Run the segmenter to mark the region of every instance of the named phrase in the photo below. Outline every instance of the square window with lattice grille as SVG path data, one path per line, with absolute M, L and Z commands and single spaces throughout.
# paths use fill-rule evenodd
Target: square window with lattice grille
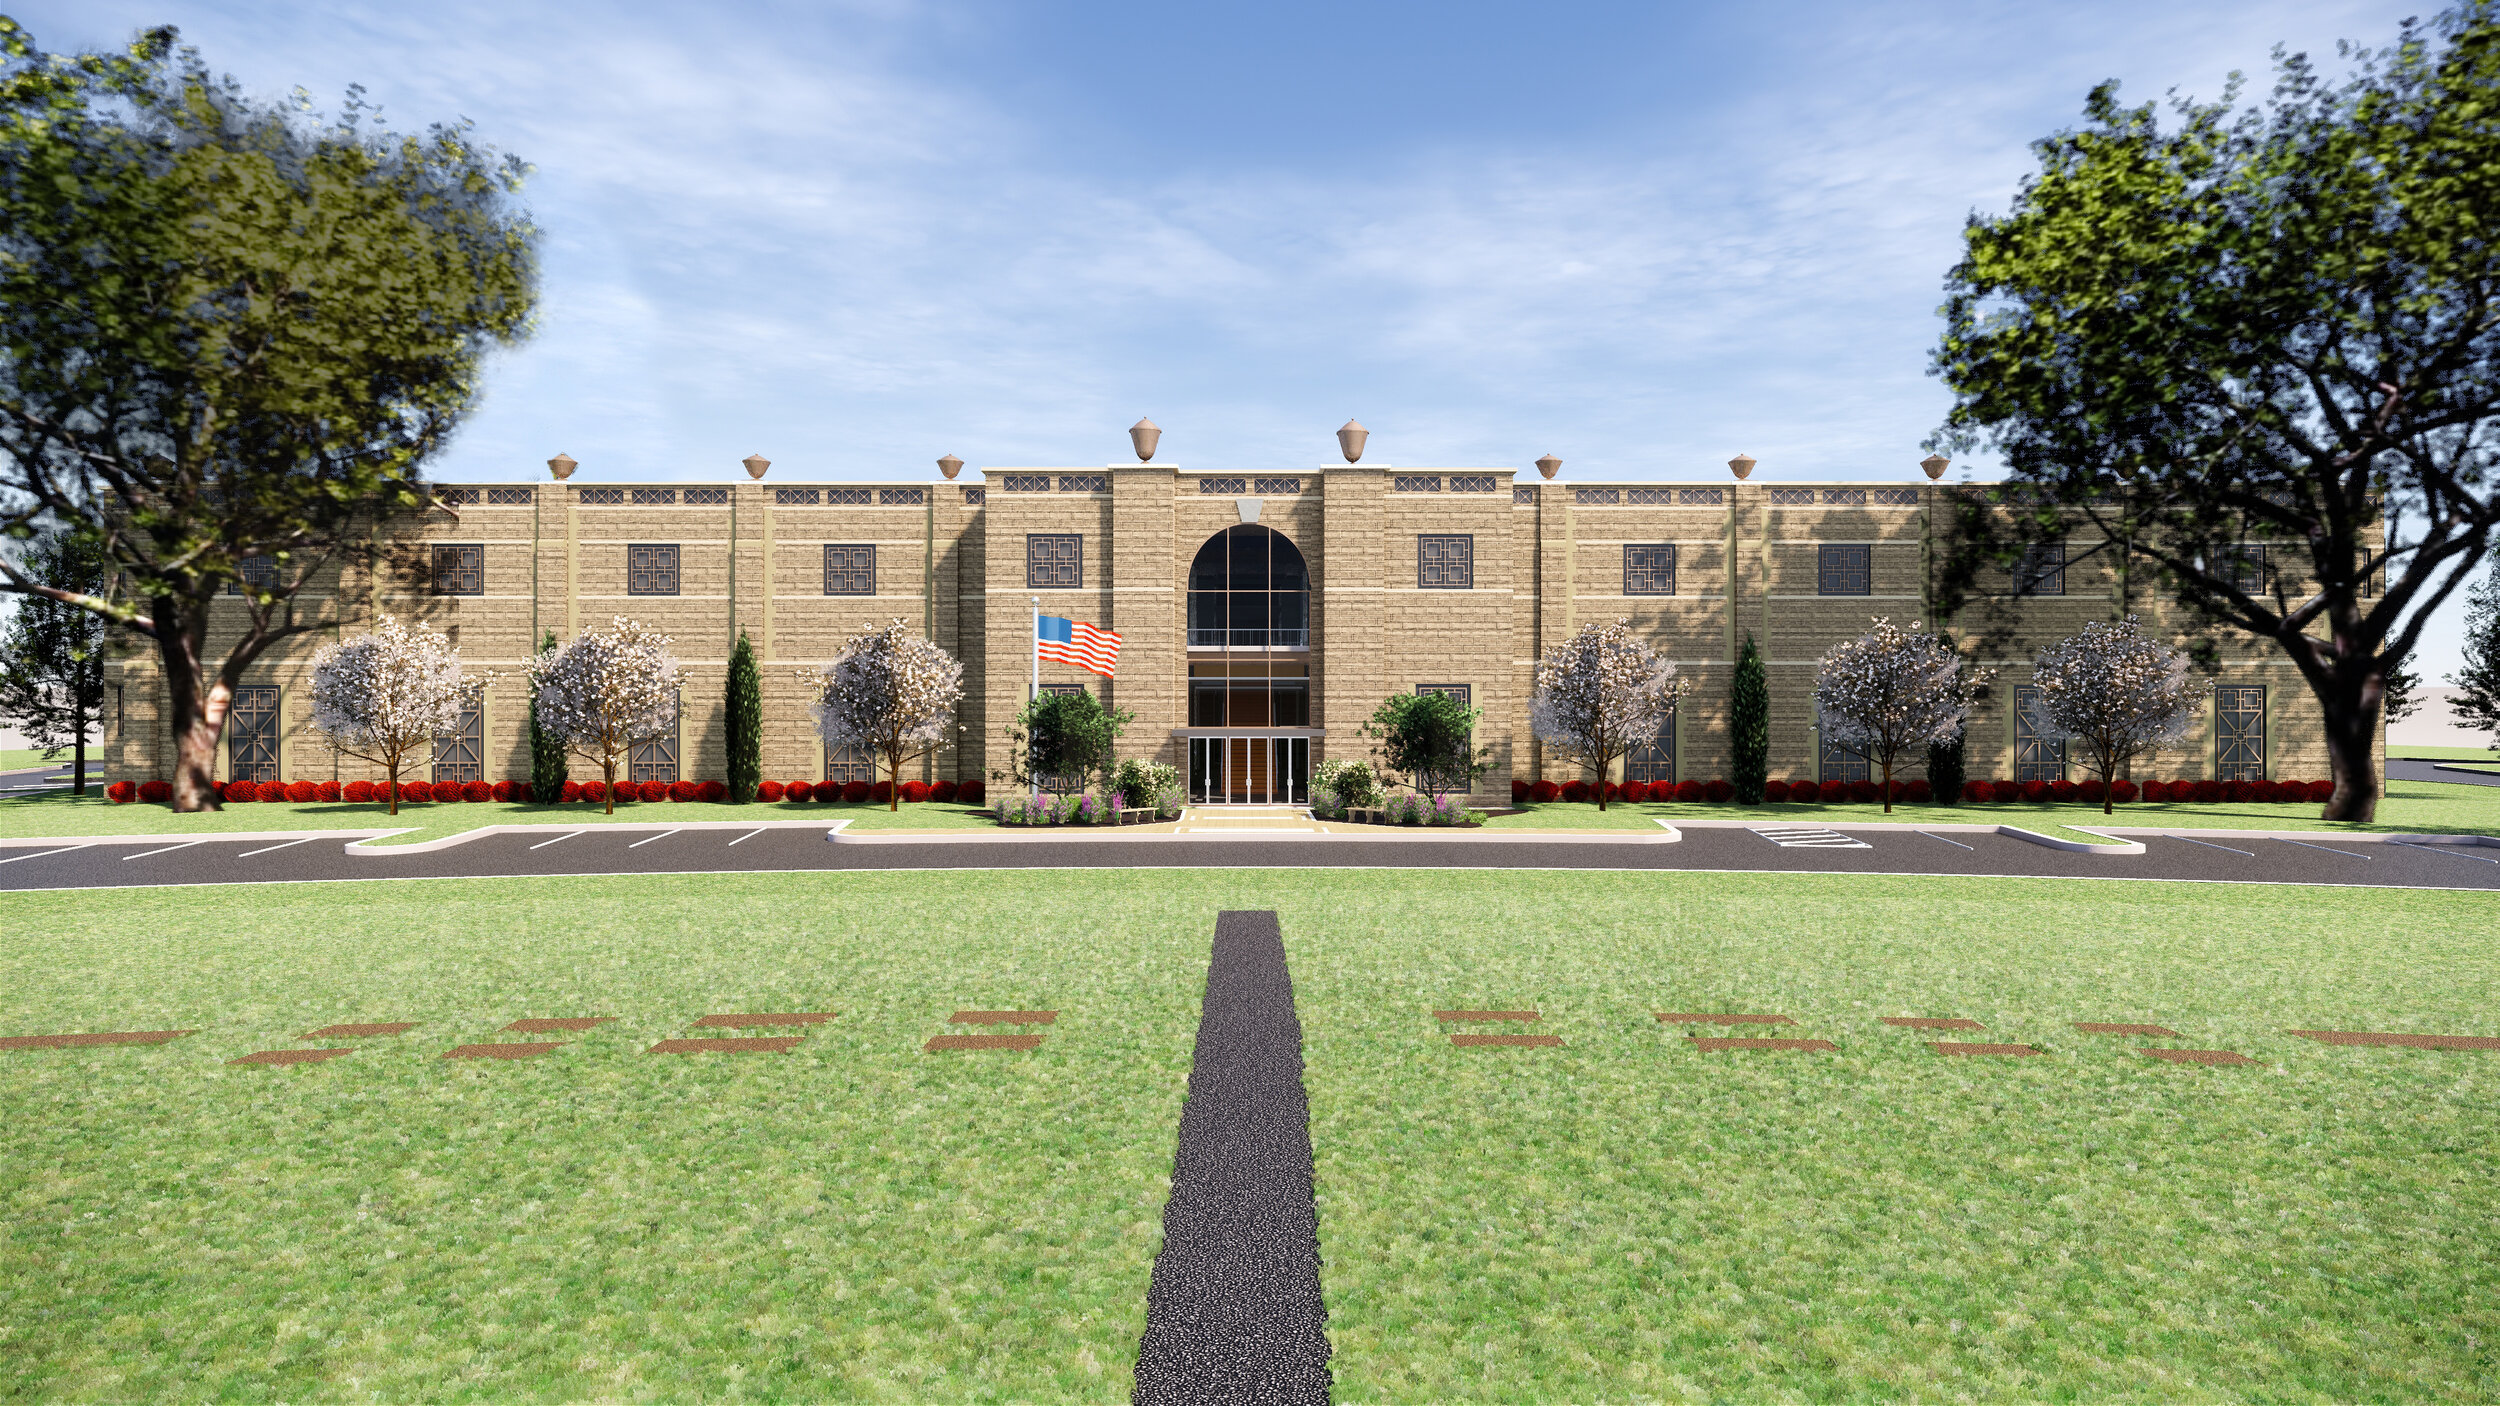
M 237 564 L 237 575 L 226 584 L 226 595 L 240 595 L 247 584 L 265 590 L 274 589 L 277 583 L 277 570 L 274 557 L 266 555 L 254 555 L 242 558 Z
M 875 546 L 829 544 L 824 547 L 824 595 L 875 595 Z
M 1871 594 L 1871 546 L 1866 544 L 1825 544 L 1818 547 L 1818 596 L 1865 596 Z
M 1623 590 L 1626 595 L 1673 596 L 1676 592 L 1676 547 L 1671 544 L 1627 545 L 1623 549 Z
M 1082 534 L 1035 534 L 1027 535 L 1028 588 L 1076 589 L 1082 586 Z
M 676 596 L 679 592 L 679 576 L 680 548 L 677 544 L 633 544 L 628 546 L 628 594 L 638 596 Z
M 432 590 L 436 595 L 475 596 L 483 595 L 483 544 L 436 544 L 432 552 Z
M 1418 537 L 1418 584 L 1423 589 L 1472 589 L 1472 536 L 1460 534 L 1423 534 Z

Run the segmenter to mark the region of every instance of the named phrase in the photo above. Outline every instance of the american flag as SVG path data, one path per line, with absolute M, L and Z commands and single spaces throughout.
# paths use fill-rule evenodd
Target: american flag
M 1039 658 L 1064 663 L 1108 678 L 1113 677 L 1120 643 L 1120 635 L 1084 622 L 1075 622 L 1063 617 L 1039 616 L 1037 620 L 1037 653 Z

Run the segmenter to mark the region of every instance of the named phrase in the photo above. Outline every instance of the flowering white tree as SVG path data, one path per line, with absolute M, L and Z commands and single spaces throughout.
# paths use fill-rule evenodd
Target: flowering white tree
M 877 755 L 888 773 L 890 810 L 899 807 L 902 766 L 941 747 L 962 696 L 962 665 L 933 642 L 913 634 L 899 617 L 887 627 L 852 637 L 816 679 L 817 699 L 812 708 L 822 740 L 830 747 L 862 747 Z
M 590 630 L 537 658 L 531 666 L 538 725 L 573 752 L 601 766 L 607 812 L 612 814 L 618 767 L 629 758 L 632 747 L 670 734 L 678 721 L 679 665 L 668 649 L 673 640 L 620 615 L 607 628 Z
M 1885 812 L 1891 812 L 1893 769 L 1904 754 L 1923 754 L 1929 743 L 1948 742 L 1961 734 L 1977 686 L 1992 676 L 1992 671 L 1972 669 L 1943 635 L 1897 629 L 1885 618 L 1876 618 L 1869 633 L 1836 647 L 1823 658 L 1814 691 L 1823 740 L 1866 760 L 1881 771 Z
M 1615 761 L 1660 736 L 1690 683 L 1675 678 L 1675 668 L 1632 633 L 1629 618 L 1589 627 L 1546 652 L 1535 667 L 1529 713 L 1533 733 L 1557 756 L 1596 772 L 1600 810 L 1606 806 L 1604 784 Z
M 458 653 L 445 635 L 422 624 L 406 624 L 385 614 L 367 634 L 322 648 L 312 663 L 312 726 L 335 751 L 371 762 L 383 769 L 389 779 L 389 813 L 396 815 L 400 776 L 412 758 L 429 753 L 436 735 L 457 730 L 463 712 L 492 678 L 466 680 Z
M 2211 694 L 2211 682 L 2190 678 L 2187 655 L 2142 634 L 2132 614 L 2123 623 L 2094 622 L 2077 634 L 2039 651 L 2032 676 L 2038 692 L 2029 709 L 2030 719 L 2042 734 L 2079 746 L 2085 766 L 2102 780 L 2104 814 L 2112 812 L 2108 785 L 2133 758 L 2185 740 L 2200 721 L 2202 701 Z

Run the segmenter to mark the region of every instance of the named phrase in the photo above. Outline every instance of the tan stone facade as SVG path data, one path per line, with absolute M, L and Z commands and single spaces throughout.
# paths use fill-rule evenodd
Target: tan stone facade
M 1809 692 L 1816 659 L 1877 616 L 1928 621 L 1935 535 L 1951 518 L 1951 484 L 1541 483 L 1505 469 L 1405 470 L 1356 464 L 1297 472 L 1197 471 L 1146 463 L 1099 469 L 990 469 L 981 483 L 456 484 L 441 491 L 458 506 L 400 524 L 373 566 L 333 570 L 303 594 L 302 610 L 327 625 L 262 659 L 247 679 L 262 710 L 229 727 L 218 774 L 321 780 L 365 774 L 330 754 L 308 726 L 308 663 L 318 647 L 385 611 L 452 631 L 470 669 L 499 675 L 477 719 L 484 779 L 528 775 L 526 665 L 535 641 L 625 614 L 673 635 L 686 678 L 674 774 L 694 780 L 726 775 L 722 698 L 728 652 L 743 631 L 763 665 L 765 776 L 818 778 L 827 763 L 807 716 L 808 680 L 848 635 L 899 617 L 965 662 L 964 737 L 922 768 L 925 779 L 988 777 L 1030 685 L 1033 608 L 1117 630 L 1124 641 L 1116 680 L 1045 663 L 1043 686 L 1083 685 L 1136 715 L 1126 750 L 1192 768 L 1194 738 L 1301 738 L 1295 764 L 1366 754 L 1357 731 L 1385 694 L 1459 686 L 1483 712 L 1494 764 L 1480 794 L 1501 797 L 1512 778 L 1571 777 L 1546 765 L 1525 721 L 1531 669 L 1540 651 L 1590 623 L 1628 616 L 1696 685 L 1669 738 L 1639 763 L 1647 776 L 1707 779 L 1727 774 L 1731 661 L 1749 633 L 1769 661 L 1773 777 L 1824 775 Z M 2196 745 L 2164 754 L 2138 775 L 2320 777 L 2329 771 L 2313 699 L 2278 650 L 2226 638 L 2216 704 Z M 2129 610 L 2158 625 L 2168 612 L 2098 561 L 2065 569 L 2062 595 L 2027 597 L 1991 663 L 2001 676 L 1970 726 L 1969 774 L 2006 779 L 2056 763 L 2020 733 L 2012 698 L 2036 646 Z M 1308 572 L 1307 639 L 1280 632 L 1252 647 L 1193 624 L 1190 571 L 1203 546 L 1224 531 L 1251 523 L 1288 541 Z M 137 653 L 115 663 L 106 756 L 117 777 L 168 775 L 173 758 L 152 657 Z M 1288 680 L 1253 726 L 1191 725 L 1193 667 L 1203 690 L 1231 672 L 1308 677 L 1307 722 L 1286 725 Z

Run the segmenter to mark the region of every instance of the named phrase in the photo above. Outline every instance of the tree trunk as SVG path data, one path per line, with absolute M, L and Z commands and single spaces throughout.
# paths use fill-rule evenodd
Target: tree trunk
M 214 781 L 216 746 L 231 700 L 231 690 L 222 676 L 210 681 L 200 663 L 205 627 L 171 597 L 156 597 L 151 604 L 159 660 L 166 673 L 168 721 L 175 745 L 172 809 L 179 814 L 223 809 Z
M 400 765 L 397 757 L 391 757 L 386 764 L 387 814 L 394 817 L 398 814 Z
M 615 793 L 615 762 L 612 754 L 602 757 L 603 775 L 603 792 L 604 814 L 613 815 Z
M 84 737 L 84 723 L 83 718 L 80 722 L 80 729 L 74 743 L 74 763 L 73 796 L 84 797 L 86 793 L 86 749 Z
M 2331 763 L 2334 790 L 2321 815 L 2321 820 L 2367 823 L 2373 820 L 2381 789 L 2373 754 L 2378 710 L 2375 697 L 2366 708 L 2327 709 L 2325 731 Z
M 1882 765 L 1883 813 L 1890 814 L 1893 810 L 1893 764 L 1888 758 Z
M 901 762 L 899 758 L 889 753 L 888 761 L 889 811 L 899 813 L 900 789 L 900 770 Z

